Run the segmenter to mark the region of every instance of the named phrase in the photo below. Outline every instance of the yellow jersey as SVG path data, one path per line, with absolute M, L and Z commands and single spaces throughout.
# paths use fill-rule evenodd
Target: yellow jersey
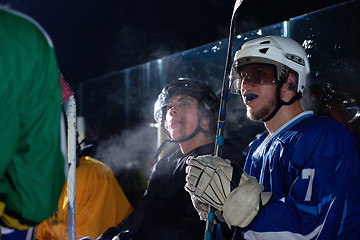
M 88 156 L 84 156 L 79 159 L 79 164 L 76 170 L 76 239 L 88 236 L 96 238 L 109 228 L 118 224 L 126 218 L 134 210 L 109 167 L 101 162 Z M 45 220 L 39 225 L 37 233 L 37 239 L 41 240 L 58 239 L 67 239 L 67 183 L 65 183 L 58 203 L 58 211 L 50 218 Z

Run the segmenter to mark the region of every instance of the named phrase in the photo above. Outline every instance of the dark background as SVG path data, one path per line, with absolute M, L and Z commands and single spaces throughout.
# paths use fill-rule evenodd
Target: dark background
M 227 38 L 229 33 L 229 26 L 235 0 L 146 0 L 41 0 L 0 0 L 0 4 L 9 4 L 11 8 L 24 12 L 39 22 L 49 34 L 54 43 L 60 70 L 71 86 L 75 89 L 79 82 L 85 81 L 115 71 L 143 63 L 175 53 Z M 237 32 L 240 33 L 279 22 L 345 1 L 341 0 L 319 1 L 310 0 L 296 1 L 289 1 L 243 0 L 240 11 L 241 22 L 237 28 Z

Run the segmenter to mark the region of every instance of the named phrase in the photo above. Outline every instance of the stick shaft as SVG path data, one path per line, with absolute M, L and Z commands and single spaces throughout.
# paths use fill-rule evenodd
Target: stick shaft
M 224 140 L 224 136 L 226 113 L 226 108 L 228 96 L 229 88 L 229 77 L 231 69 L 233 45 L 234 40 L 235 28 L 236 24 L 233 22 L 236 18 L 237 12 L 243 0 L 236 0 L 230 24 L 230 30 L 229 34 L 227 56 L 225 65 L 225 69 L 223 77 L 222 94 L 221 94 L 219 115 L 218 116 L 218 120 L 216 138 L 214 152 L 215 156 L 221 157 L 222 155 Z M 208 214 L 204 238 L 206 240 L 211 240 L 213 236 L 214 220 L 214 213 L 215 209 L 213 207 L 209 206 L 208 210 Z
M 224 133 L 226 114 L 226 110 L 229 88 L 229 81 L 230 81 L 229 77 L 232 65 L 232 58 L 233 46 L 235 31 L 235 27 L 236 25 L 234 20 L 236 19 L 237 11 L 243 0 L 236 1 L 231 21 L 230 25 L 230 29 L 228 42 L 227 59 L 226 57 L 225 69 L 224 73 L 223 78 L 222 92 L 220 102 L 220 107 L 218 119 L 217 131 L 216 136 L 216 140 L 214 152 L 216 156 L 220 156 L 221 158 L 224 139 Z
M 67 181 L 68 201 L 68 210 L 67 214 L 68 218 L 67 235 L 68 240 L 75 240 L 76 236 L 76 218 L 75 220 L 76 212 L 76 103 L 74 95 L 71 95 L 64 103 L 64 108 L 67 120 L 67 127 L 68 125 L 67 134 L 67 153 L 68 165 L 69 165 Z

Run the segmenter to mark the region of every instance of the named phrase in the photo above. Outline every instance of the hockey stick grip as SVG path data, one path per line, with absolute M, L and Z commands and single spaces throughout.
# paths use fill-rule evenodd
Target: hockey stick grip
M 208 211 L 208 215 L 206 225 L 205 235 L 204 240 L 211 240 L 213 237 L 214 217 L 215 219 L 214 214 L 215 209 L 213 207 L 209 206 Z

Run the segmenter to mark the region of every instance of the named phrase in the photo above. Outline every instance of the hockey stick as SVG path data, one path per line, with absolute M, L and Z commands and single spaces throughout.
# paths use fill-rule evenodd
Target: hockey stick
M 76 209 L 76 103 L 74 95 L 71 95 L 64 103 L 64 110 L 65 110 L 68 127 L 67 132 L 67 147 L 68 167 L 69 165 L 67 181 L 68 201 L 68 209 L 67 214 L 68 216 L 67 239 L 72 240 L 76 240 L 76 221 L 75 217 Z
M 234 21 L 236 18 L 239 7 L 242 4 L 243 0 L 236 0 L 231 20 L 230 25 L 230 30 L 229 34 L 227 56 L 225 65 L 225 69 L 224 73 L 223 78 L 222 92 L 220 102 L 220 109 L 218 118 L 218 122 L 216 138 L 215 146 L 214 151 L 215 156 L 221 156 L 223 148 L 224 140 L 224 132 L 226 113 L 226 108 L 228 96 L 229 86 L 229 77 L 232 65 L 232 60 L 233 56 L 232 55 L 235 30 L 236 25 Z M 214 213 L 215 209 L 209 205 L 204 240 L 211 240 L 213 236 L 214 218 Z
M 62 93 L 63 99 L 62 99 L 64 111 L 66 116 L 67 126 L 67 155 L 68 167 L 67 185 L 68 203 L 67 214 L 68 218 L 67 231 L 67 239 L 72 240 L 76 240 L 76 220 L 75 216 L 76 210 L 76 151 L 76 103 L 73 91 L 71 89 L 60 73 L 60 77 L 62 86 Z

